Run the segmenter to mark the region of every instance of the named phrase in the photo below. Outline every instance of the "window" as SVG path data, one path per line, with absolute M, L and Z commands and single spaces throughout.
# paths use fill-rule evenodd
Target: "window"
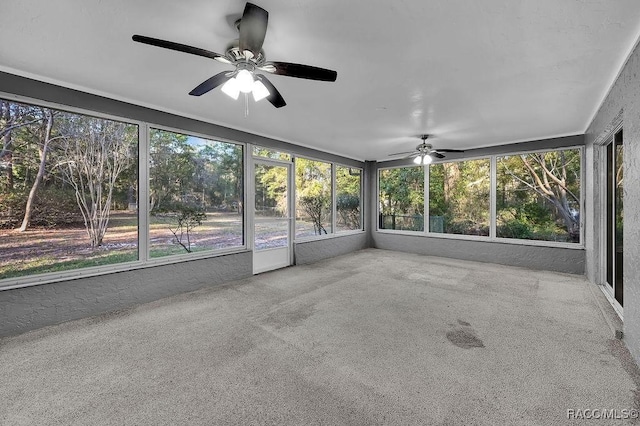
M 536 240 L 580 243 L 580 182 L 581 152 L 578 148 L 552 151 L 497 157 L 497 221 L 496 225 L 497 237 Z
M 429 165 L 429 232 L 438 233 L 489 236 L 490 212 L 490 160 L 486 159 L 472 160 L 442 163 Z
M 331 225 L 332 221 L 332 168 L 330 163 L 318 161 L 297 157 L 295 161 L 296 212 L 296 237 L 302 237 L 332 233 Z
M 158 129 L 150 129 L 149 212 L 150 257 L 156 257 L 243 246 L 243 147 L 237 144 L 215 141 Z
M 137 210 L 138 170 L 138 126 L 133 124 L 0 99 L 0 219 L 0 279 L 49 272 L 57 272 L 138 260 L 138 215 Z
M 405 230 L 412 231 L 424 231 L 424 167 L 402 167 L 402 168 L 384 169 L 379 171 L 379 204 L 380 208 L 379 221 L 379 229 Z
M 336 224 L 336 228 L 337 232 L 362 229 L 361 189 L 362 181 L 362 169 L 336 165 L 336 209 L 337 213 Z

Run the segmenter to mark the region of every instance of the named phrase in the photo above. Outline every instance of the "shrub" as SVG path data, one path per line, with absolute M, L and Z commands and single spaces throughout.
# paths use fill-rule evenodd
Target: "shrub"
M 498 236 L 507 238 L 530 239 L 533 237 L 533 231 L 531 227 L 528 223 L 515 219 L 513 219 L 506 222 L 502 225 L 498 227 L 497 232 Z
M 75 193 L 72 189 L 67 189 L 56 187 L 43 187 L 36 193 L 33 210 L 30 221 L 31 226 L 42 226 L 49 227 L 66 226 L 79 223 L 83 223 L 82 215 L 76 202 Z M 14 228 L 20 226 L 24 217 L 28 192 L 24 191 L 15 192 L 0 194 L 0 228 Z

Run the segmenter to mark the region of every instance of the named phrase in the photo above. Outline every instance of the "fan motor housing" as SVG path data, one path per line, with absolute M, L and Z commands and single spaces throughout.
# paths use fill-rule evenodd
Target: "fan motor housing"
M 247 61 L 245 54 L 240 50 L 239 45 L 239 40 L 235 39 L 228 44 L 226 48 L 226 52 L 225 56 L 233 63 L 243 61 Z M 248 59 L 252 62 L 257 66 L 265 62 L 266 58 L 265 54 L 264 49 L 261 49 L 258 55 Z

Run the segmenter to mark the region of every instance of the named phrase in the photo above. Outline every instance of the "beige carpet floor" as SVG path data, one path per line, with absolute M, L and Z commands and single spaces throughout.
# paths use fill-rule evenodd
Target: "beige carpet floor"
M 622 417 L 625 409 L 637 409 L 638 373 L 624 346 L 613 337 L 599 289 L 577 276 L 370 249 L 310 265 L 292 267 L 109 314 L 59 325 L 0 340 L 0 425 L 255 425 L 497 424 L 524 425 L 581 424 L 580 420 L 568 419 L 569 410 L 613 410 Z

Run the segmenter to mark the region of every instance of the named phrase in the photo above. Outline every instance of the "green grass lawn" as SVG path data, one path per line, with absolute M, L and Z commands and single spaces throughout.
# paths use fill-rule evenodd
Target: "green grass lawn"
M 76 269 L 114 264 L 119 263 L 134 261 L 138 259 L 138 255 L 137 250 L 128 252 L 105 252 L 100 255 L 93 256 L 88 258 L 63 261 L 49 256 L 40 258 L 32 262 L 21 264 L 5 265 L 0 268 L 0 279 L 20 277 L 42 273 L 58 272 Z
M 73 227 L 46 229 L 40 228 L 21 233 L 9 230 L 0 232 L 0 279 L 12 278 L 50 272 L 57 272 L 134 261 L 138 259 L 137 240 L 138 218 L 135 212 L 121 212 L 113 212 L 109 222 L 109 226 L 101 247 L 94 250 L 90 248 L 83 224 Z M 192 253 L 221 248 L 240 246 L 243 240 L 242 217 L 236 213 L 208 213 L 207 218 L 200 226 L 196 227 L 191 235 Z M 187 253 L 185 249 L 175 242 L 175 238 L 169 229 L 172 225 L 168 218 L 157 220 L 152 217 L 150 221 L 150 256 L 154 258 Z

